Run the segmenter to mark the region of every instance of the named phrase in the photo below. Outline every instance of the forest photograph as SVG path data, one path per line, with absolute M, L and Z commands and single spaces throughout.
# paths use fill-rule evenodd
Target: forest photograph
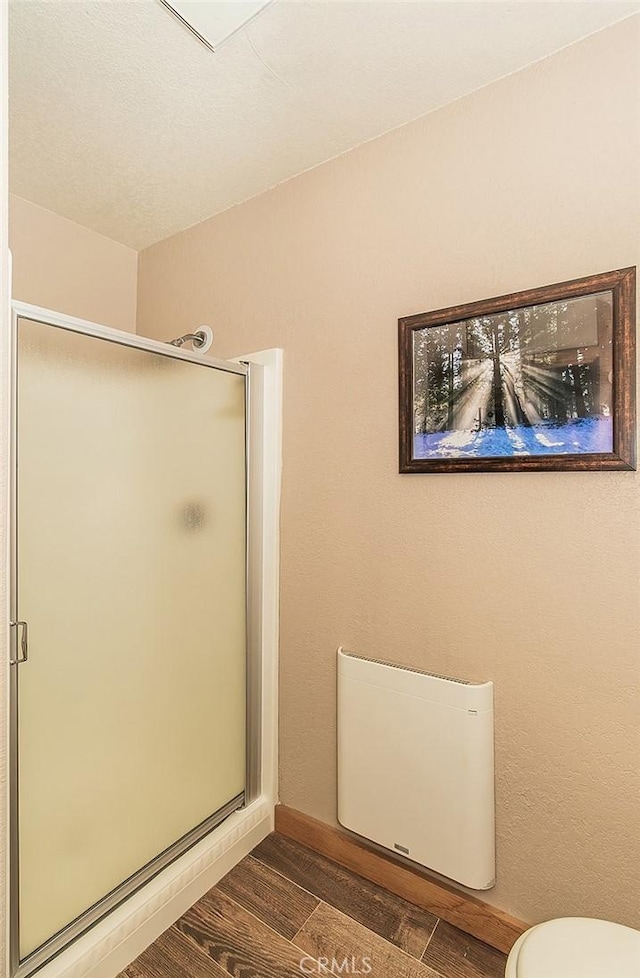
M 603 292 L 523 307 L 413 330 L 413 458 L 419 460 L 474 459 L 607 453 L 613 451 L 613 292 Z

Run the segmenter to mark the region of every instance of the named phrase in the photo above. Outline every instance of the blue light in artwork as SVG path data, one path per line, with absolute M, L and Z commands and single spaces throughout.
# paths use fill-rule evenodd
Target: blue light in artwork
M 416 434 L 414 438 L 414 459 L 468 458 L 495 458 L 537 455 L 542 456 L 566 454 L 610 453 L 613 449 L 613 425 L 611 416 L 597 415 L 586 418 L 574 419 L 563 422 L 541 422 L 537 424 L 475 429 L 462 429 Z

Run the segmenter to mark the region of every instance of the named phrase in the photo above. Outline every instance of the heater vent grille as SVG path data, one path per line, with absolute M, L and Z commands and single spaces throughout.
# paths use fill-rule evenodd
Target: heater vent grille
M 341 650 L 342 654 L 351 658 L 372 663 L 390 668 L 398 669 L 407 672 L 427 676 L 445 681 L 467 686 L 475 684 L 470 681 L 456 678 L 445 675 L 407 666 L 389 662 L 388 661 L 357 654 L 342 648 Z

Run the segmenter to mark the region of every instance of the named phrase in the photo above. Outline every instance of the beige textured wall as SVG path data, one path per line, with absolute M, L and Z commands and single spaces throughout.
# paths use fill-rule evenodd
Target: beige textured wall
M 13 258 L 13 298 L 119 329 L 135 332 L 137 292 L 137 252 L 23 198 L 11 194 L 9 215 L 10 242 Z
M 496 698 L 498 884 L 485 898 L 529 921 L 562 914 L 589 914 L 640 925 L 640 478 L 634 473 L 531 473 L 400 476 L 397 471 L 396 319 L 410 314 L 635 264 L 640 259 L 640 20 L 638 16 L 151 248 L 140 255 L 138 332 L 165 338 L 205 321 L 214 325 L 218 356 L 282 345 L 286 355 L 284 490 L 282 532 L 281 706 L 281 801 L 330 822 L 335 820 L 335 649 L 341 643 L 356 651 L 471 679 L 494 679 Z

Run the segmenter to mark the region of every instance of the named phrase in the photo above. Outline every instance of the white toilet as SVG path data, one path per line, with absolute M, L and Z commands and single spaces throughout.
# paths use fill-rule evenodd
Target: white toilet
M 505 978 L 640 978 L 640 931 L 618 924 L 598 919 L 571 917 L 550 920 L 532 927 L 522 935 L 514 945 L 507 959 Z

